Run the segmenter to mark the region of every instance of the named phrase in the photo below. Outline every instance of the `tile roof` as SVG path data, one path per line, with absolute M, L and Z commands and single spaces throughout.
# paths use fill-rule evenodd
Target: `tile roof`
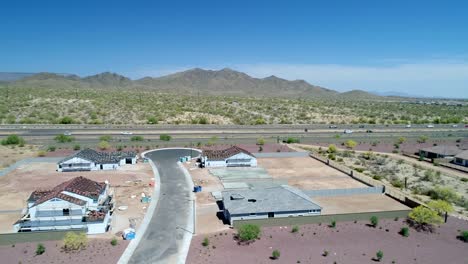
M 421 149 L 422 151 L 434 153 L 441 155 L 448 156 L 454 156 L 461 152 L 462 150 L 455 146 L 439 145 L 431 147 Z
M 203 150 L 202 156 L 206 156 L 209 160 L 223 160 L 233 156 L 240 153 L 244 153 L 248 155 L 253 157 L 253 154 L 246 150 L 236 146 L 233 146 L 228 148 L 220 150 Z
M 133 158 L 137 155 L 136 152 L 131 151 L 129 152 L 100 152 L 87 148 L 89 149 L 84 149 L 78 152 L 73 155 L 66 158 L 58 162 L 59 164 L 76 157 L 92 161 L 99 164 L 118 163 L 121 159 L 128 158 Z
M 288 185 L 283 185 L 275 187 L 260 189 L 235 190 L 222 192 L 224 207 L 228 210 L 231 215 L 241 214 L 260 213 L 277 212 L 300 211 L 322 209 L 312 199 L 301 191 Z
M 40 204 L 49 200 L 53 198 L 57 198 L 73 203 L 80 205 L 85 204 L 85 201 L 68 195 L 63 193 L 64 191 L 77 194 L 88 198 L 95 199 L 99 197 L 99 196 L 106 187 L 106 183 L 102 182 L 96 182 L 80 176 L 72 179 L 68 181 L 62 183 L 50 190 L 35 190 L 30 196 L 28 200 L 30 202 L 34 202 L 34 206 Z
M 463 151 L 456 155 L 455 158 L 459 158 L 461 159 L 468 160 L 468 150 L 464 150 L 466 151 Z

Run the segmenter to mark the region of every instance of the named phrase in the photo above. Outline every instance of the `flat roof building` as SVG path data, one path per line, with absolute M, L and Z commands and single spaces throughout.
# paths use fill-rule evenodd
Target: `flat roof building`
M 222 192 L 223 210 L 225 219 L 232 225 L 234 221 L 239 220 L 255 219 L 274 218 L 301 216 L 320 215 L 322 208 L 317 204 L 308 196 L 301 191 L 288 185 L 283 185 L 275 187 L 260 189 L 230 190 Z

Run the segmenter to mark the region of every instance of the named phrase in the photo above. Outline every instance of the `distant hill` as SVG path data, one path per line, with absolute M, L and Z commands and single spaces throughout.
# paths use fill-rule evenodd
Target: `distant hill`
M 124 76 L 114 73 L 106 72 L 82 78 L 76 75 L 48 73 L 42 73 L 25 75 L 22 79 L 17 80 L 10 83 L 11 86 L 25 87 L 72 88 L 85 88 L 108 89 L 112 88 L 141 89 L 154 90 L 160 92 L 174 93 L 179 94 L 233 96 L 266 97 L 316 98 L 339 98 L 365 100 L 373 100 L 382 99 L 382 97 L 360 90 L 354 90 L 349 92 L 341 93 L 333 90 L 318 86 L 312 85 L 303 80 L 298 80 L 290 81 L 274 76 L 263 78 L 255 78 L 241 72 L 226 68 L 219 70 L 206 70 L 198 68 L 159 77 L 146 77 L 136 80 L 132 80 Z
M 36 73 L 24 73 L 16 72 L 18 73 L 12 72 L 0 72 L 0 82 L 10 82 L 18 80 L 35 74 Z

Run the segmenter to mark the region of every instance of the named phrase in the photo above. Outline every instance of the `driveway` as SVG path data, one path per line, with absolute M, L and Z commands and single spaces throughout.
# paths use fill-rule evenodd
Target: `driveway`
M 189 183 L 186 179 L 184 172 L 177 163 L 179 157 L 184 156 L 191 155 L 190 149 L 166 149 L 147 153 L 146 157 L 152 160 L 157 167 L 160 177 L 160 194 L 158 203 L 147 229 L 128 263 L 175 263 L 180 262 L 179 254 L 183 254 L 187 245 L 183 246 L 184 235 L 191 235 L 192 231 L 189 222 L 193 216 L 191 214 L 193 203 L 191 199 L 192 195 Z M 199 152 L 193 151 L 192 154 L 196 156 Z

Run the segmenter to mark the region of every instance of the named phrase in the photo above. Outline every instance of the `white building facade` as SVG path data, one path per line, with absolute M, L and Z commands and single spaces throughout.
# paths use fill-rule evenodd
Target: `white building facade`
M 84 171 L 107 170 L 114 170 L 125 164 L 137 164 L 137 154 L 134 152 L 113 152 L 109 153 L 101 152 L 89 149 L 85 149 L 73 155 L 62 160 L 57 163 L 57 171 L 61 172 L 74 171 Z
M 201 156 L 201 160 L 202 164 L 206 167 L 257 167 L 257 159 L 250 152 L 238 147 L 234 146 L 229 148 L 221 150 L 204 150 Z

